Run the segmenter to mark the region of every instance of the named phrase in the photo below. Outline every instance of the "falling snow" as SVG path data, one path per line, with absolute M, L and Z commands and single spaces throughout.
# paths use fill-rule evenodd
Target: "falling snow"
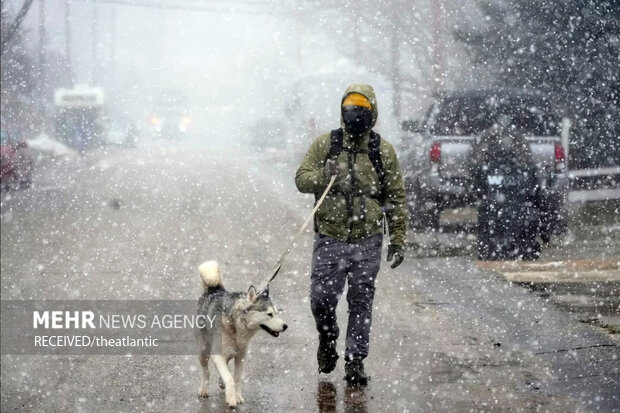
M 459 411 L 617 411 L 620 404 L 620 65 L 620 1 L 478 0 L 303 1 L 297 0 L 5 0 L 1 7 L 1 307 L 32 300 L 120 300 L 188 300 L 193 306 L 202 293 L 198 265 L 217 259 L 227 290 L 246 292 L 268 275 L 284 251 L 291 250 L 268 293 L 288 329 L 276 338 L 260 330 L 251 342 L 244 369 L 242 411 L 398 412 Z M 336 309 L 340 335 L 335 349 L 340 356 L 334 373 L 317 374 L 318 336 L 310 300 L 314 234 L 312 222 L 298 240 L 295 236 L 320 194 L 300 194 L 295 184 L 295 172 L 316 137 L 341 126 L 342 93 L 352 82 L 374 85 L 379 115 L 374 130 L 394 146 L 405 184 L 408 225 L 404 263 L 394 270 L 386 260 L 391 234 L 385 234 L 371 315 L 359 323 L 370 327 L 370 352 L 363 364 L 371 379 L 367 386 L 349 386 L 343 379 L 348 315 L 347 286 Z M 3 347 L 1 369 L 1 411 L 225 411 L 228 398 L 212 365 L 208 399 L 197 395 L 202 370 L 195 354 L 57 355 L 50 351 L 27 356 Z M 3 316 L 2 343 L 24 335 L 31 325 L 12 331 Z M 322 213 L 332 220 L 364 221 L 362 209 L 348 218 Z M 344 175 L 358 174 L 362 168 L 345 166 Z M 336 288 L 333 280 L 319 286 L 328 293 Z

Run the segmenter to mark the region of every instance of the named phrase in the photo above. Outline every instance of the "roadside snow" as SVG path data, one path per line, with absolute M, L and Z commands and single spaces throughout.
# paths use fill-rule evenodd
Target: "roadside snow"
M 80 159 L 80 155 L 74 150 L 60 142 L 55 140 L 42 132 L 33 139 L 27 141 L 30 148 L 36 151 L 42 152 L 48 155 L 59 158 L 63 158 L 67 160 L 76 160 Z

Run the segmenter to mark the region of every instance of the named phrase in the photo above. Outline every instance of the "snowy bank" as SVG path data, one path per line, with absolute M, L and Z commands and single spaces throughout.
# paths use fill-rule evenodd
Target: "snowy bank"
M 43 133 L 41 133 L 33 139 L 26 141 L 31 149 L 56 158 L 60 158 L 64 160 L 79 160 L 80 156 L 78 152 L 72 149 L 60 142 Z

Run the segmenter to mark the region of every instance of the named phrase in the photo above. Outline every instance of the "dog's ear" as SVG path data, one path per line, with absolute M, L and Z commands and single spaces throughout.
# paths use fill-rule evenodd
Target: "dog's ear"
M 248 300 L 252 303 L 254 303 L 256 300 L 258 296 L 256 289 L 252 284 L 249 289 L 247 295 Z
M 259 296 L 268 297 L 269 297 L 269 285 L 267 285 L 264 290 L 260 292 Z

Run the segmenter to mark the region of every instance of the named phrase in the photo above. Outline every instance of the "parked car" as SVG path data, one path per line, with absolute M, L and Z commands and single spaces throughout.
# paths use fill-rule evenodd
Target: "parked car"
M 151 134 L 157 139 L 163 139 L 172 141 L 187 138 L 191 130 L 192 122 L 187 98 L 182 92 L 175 90 L 165 90 L 155 102 L 149 118 L 150 130 Z
M 28 188 L 32 183 L 33 158 L 25 140 L 20 139 L 5 129 L 0 129 L 0 181 L 3 190 L 7 189 Z
M 476 90 L 440 93 L 436 96 L 422 121 L 405 121 L 402 125 L 404 132 L 403 145 L 406 149 L 403 165 L 408 191 L 408 202 L 412 226 L 419 229 L 439 229 L 440 213 L 445 209 L 475 205 L 476 199 L 468 169 L 472 144 L 481 132 L 496 124 L 517 128 L 524 136 L 530 147 L 537 172 L 537 179 L 541 195 L 541 235 L 546 242 L 551 235 L 565 232 L 567 224 L 567 202 L 569 183 L 565 169 L 564 149 L 561 142 L 561 119 L 554 111 L 547 97 L 539 93 L 519 90 Z
M 135 122 L 129 119 L 123 118 L 117 118 L 108 120 L 106 129 L 103 135 L 103 142 L 107 145 L 126 147 L 135 147 L 138 142 L 139 132 Z
M 537 237 L 540 227 L 539 189 L 537 184 L 536 171 L 529 145 L 516 130 L 497 126 L 483 132 L 472 146 L 472 156 L 469 160 L 470 166 L 469 171 L 478 200 L 477 236 L 478 256 L 479 260 L 510 260 L 514 259 L 533 260 L 540 256 L 541 247 Z

